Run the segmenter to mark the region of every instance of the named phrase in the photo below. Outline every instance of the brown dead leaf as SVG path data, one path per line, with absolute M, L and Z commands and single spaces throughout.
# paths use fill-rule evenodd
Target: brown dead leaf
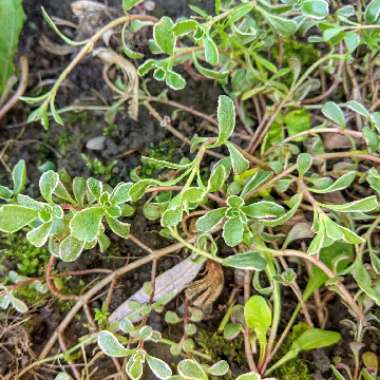
M 323 135 L 324 147 L 325 145 L 326 150 L 346 149 L 352 147 L 352 144 L 348 137 L 341 134 L 333 133 L 327 133 Z

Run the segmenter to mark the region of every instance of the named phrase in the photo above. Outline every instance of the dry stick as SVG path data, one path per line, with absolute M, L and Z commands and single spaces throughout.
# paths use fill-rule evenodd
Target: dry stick
M 72 372 L 74 377 L 76 380 L 80 380 L 81 378 L 81 376 L 78 370 L 73 363 L 69 363 L 69 366 Z M 62 334 L 59 334 L 58 337 L 59 344 L 61 349 L 63 352 L 67 351 L 67 347 Z
M 65 317 L 50 338 L 40 354 L 40 360 L 46 357 L 56 342 L 58 337 L 58 334 L 63 332 L 84 305 L 102 289 L 114 280 L 121 276 L 146 264 L 156 259 L 163 257 L 183 248 L 182 243 L 176 243 L 162 249 L 153 250 L 146 246 L 142 243 L 143 246 L 147 248 L 150 253 L 146 256 L 122 267 L 118 269 L 104 278 L 85 294 L 80 296 L 77 302 Z M 128 238 L 136 243 L 137 239 L 131 234 Z M 189 241 L 193 242 L 196 240 L 196 236 Z
M 9 110 L 13 108 L 18 101 L 19 99 L 24 93 L 27 87 L 28 80 L 29 66 L 27 58 L 25 56 L 21 56 L 20 59 L 20 79 L 18 87 L 16 91 L 12 97 L 4 105 L 0 110 L 0 120 L 4 117 Z

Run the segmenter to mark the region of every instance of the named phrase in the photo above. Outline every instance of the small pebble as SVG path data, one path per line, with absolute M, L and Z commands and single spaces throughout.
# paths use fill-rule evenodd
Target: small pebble
M 99 151 L 104 149 L 106 137 L 102 136 L 98 136 L 88 140 L 88 142 L 86 144 L 86 148 L 90 150 L 94 150 Z

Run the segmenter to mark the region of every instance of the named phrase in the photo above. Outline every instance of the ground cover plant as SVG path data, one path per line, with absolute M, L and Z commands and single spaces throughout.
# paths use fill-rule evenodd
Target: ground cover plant
M 125 0 L 108 5 L 90 0 L 63 3 L 75 17 L 71 20 L 45 7 L 32 9 L 41 24 L 33 24 L 27 3 L 5 0 L 0 5 L 0 120 L 5 136 L 1 136 L 0 241 L 1 375 L 3 379 L 228 379 L 249 380 L 272 379 L 324 379 L 379 380 L 380 267 L 379 248 L 380 142 L 379 75 L 380 0 L 347 2 L 321 0 L 174 2 L 185 6 L 176 13 L 171 2 Z M 50 54 L 52 62 L 39 62 L 41 50 Z M 33 29 L 38 31 L 38 45 L 33 44 Z M 14 64 L 19 43 L 19 68 Z

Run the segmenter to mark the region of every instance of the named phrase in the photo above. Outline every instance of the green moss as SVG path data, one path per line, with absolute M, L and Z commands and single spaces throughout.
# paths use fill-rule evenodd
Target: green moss
M 218 334 L 211 334 L 210 332 L 203 330 L 199 330 L 196 340 L 199 345 L 203 350 L 205 354 L 209 355 L 213 359 L 213 363 L 219 360 L 225 360 L 231 364 L 235 367 L 243 369 L 247 366 L 244 350 L 244 345 L 243 338 L 241 335 L 233 340 L 231 341 L 226 340 L 224 337 Z M 234 377 L 230 375 L 227 375 L 222 378 L 228 380 L 232 380 Z
M 89 157 L 89 156 L 85 154 L 81 154 L 81 156 L 87 167 L 91 172 L 91 174 L 102 179 L 107 182 L 108 181 L 113 177 L 113 168 L 117 165 L 117 161 L 115 160 L 114 160 L 109 163 L 105 164 L 98 159 L 96 158 Z
M 159 145 L 155 146 L 151 145 L 149 148 L 144 151 L 143 155 L 149 157 L 173 162 L 177 162 L 174 160 L 177 150 L 178 152 L 178 146 L 174 139 L 164 139 Z M 154 177 L 154 175 L 157 171 L 157 167 L 149 163 L 145 163 L 138 169 L 138 175 L 143 178 Z
M 45 266 L 50 256 L 48 250 L 45 248 L 37 248 L 31 245 L 25 238 L 24 234 L 14 234 L 3 237 L 2 244 L 5 249 L 5 253 L 3 256 L 3 260 L 8 261 L 14 265 L 17 272 L 21 275 L 29 277 L 38 277 L 43 275 Z

